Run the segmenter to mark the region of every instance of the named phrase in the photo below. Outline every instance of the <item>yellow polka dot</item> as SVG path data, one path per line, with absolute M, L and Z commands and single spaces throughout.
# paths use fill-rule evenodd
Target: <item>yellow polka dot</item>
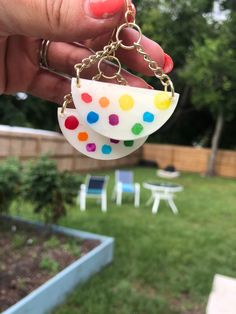
M 102 108 L 105 108 L 109 106 L 110 102 L 108 98 L 106 97 L 102 97 L 101 99 L 100 97 L 99 103 Z
M 164 110 L 168 110 L 171 105 L 171 98 L 170 93 L 164 92 L 162 93 L 156 94 L 154 98 L 154 103 L 157 109 Z
M 126 94 L 124 95 L 122 95 L 119 100 L 119 103 L 122 110 L 127 111 L 131 110 L 134 106 L 134 100 L 130 95 Z

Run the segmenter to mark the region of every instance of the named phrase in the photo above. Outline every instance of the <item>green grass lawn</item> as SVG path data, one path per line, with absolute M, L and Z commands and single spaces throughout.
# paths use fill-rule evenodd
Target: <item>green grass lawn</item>
M 142 189 L 142 200 L 140 209 L 134 208 L 132 200 L 128 197 L 121 207 L 117 207 L 109 199 L 108 212 L 104 215 L 94 200 L 89 200 L 86 212 L 80 212 L 78 207 L 69 209 L 67 216 L 60 221 L 61 225 L 114 237 L 116 242 L 114 262 L 88 282 L 76 289 L 64 305 L 55 310 L 55 314 L 178 314 L 200 314 L 205 313 L 205 309 L 215 273 L 236 277 L 236 180 L 220 178 L 205 178 L 195 174 L 184 174 L 173 181 L 184 186 L 184 191 L 177 194 L 176 203 L 180 212 L 178 216 L 174 215 L 163 201 L 157 215 L 151 214 L 151 206 L 146 206 L 145 203 L 149 196 L 149 191 Z M 149 180 L 164 181 L 157 178 L 155 169 L 135 168 L 135 180 L 140 183 Z M 114 171 L 107 172 L 110 176 L 108 195 L 111 195 L 114 179 Z

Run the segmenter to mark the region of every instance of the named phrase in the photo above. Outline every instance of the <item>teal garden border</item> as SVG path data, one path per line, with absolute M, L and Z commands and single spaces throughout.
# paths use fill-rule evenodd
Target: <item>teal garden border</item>
M 53 232 L 72 237 L 78 237 L 84 239 L 94 239 L 102 241 L 97 247 L 67 267 L 45 283 L 11 307 L 1 313 L 4 314 L 43 314 L 47 313 L 65 301 L 67 296 L 77 285 L 86 281 L 94 274 L 100 271 L 105 266 L 111 263 L 113 258 L 114 244 L 114 240 L 113 238 L 63 227 L 55 225 L 51 225 L 50 227 Z M 41 229 L 45 228 L 44 224 L 29 221 L 16 217 L 4 217 L 4 218 L 23 225 L 30 226 Z

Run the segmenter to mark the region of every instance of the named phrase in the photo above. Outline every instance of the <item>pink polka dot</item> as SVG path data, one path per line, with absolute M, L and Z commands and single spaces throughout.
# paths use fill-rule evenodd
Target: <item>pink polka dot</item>
M 96 150 L 96 144 L 94 143 L 90 143 L 86 145 L 86 150 L 89 152 L 95 152 Z
M 109 124 L 113 126 L 115 126 L 119 124 L 119 116 L 115 114 L 113 114 L 109 116 Z
M 83 93 L 81 96 L 81 99 L 86 103 L 91 103 L 92 101 L 92 96 L 87 93 Z
M 120 141 L 119 140 L 111 139 L 110 138 L 110 142 L 114 144 L 118 144 Z
M 68 117 L 67 118 L 65 121 L 65 127 L 70 130 L 74 130 L 79 126 L 79 122 L 77 118 L 74 116 L 72 115 Z

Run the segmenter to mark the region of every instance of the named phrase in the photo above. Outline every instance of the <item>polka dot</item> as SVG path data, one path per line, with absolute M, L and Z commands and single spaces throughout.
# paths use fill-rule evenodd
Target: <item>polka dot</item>
M 155 105 L 157 109 L 164 110 L 168 110 L 171 105 L 171 98 L 169 93 L 159 93 L 161 94 L 156 94 L 154 98 L 154 105 Z
M 122 95 L 119 100 L 120 108 L 125 111 L 127 111 L 131 110 L 134 106 L 134 101 L 132 97 L 130 95 L 126 94 L 124 95 Z
M 110 142 L 114 144 L 118 144 L 120 141 L 119 140 L 111 139 L 110 138 Z
M 119 116 L 115 114 L 113 114 L 109 116 L 109 124 L 113 126 L 115 126 L 119 124 Z
M 143 128 L 142 124 L 138 123 L 136 123 L 132 128 L 132 132 L 134 135 L 138 135 L 141 134 L 144 128 Z
M 91 103 L 92 101 L 92 96 L 87 93 L 83 93 L 82 95 L 81 93 L 81 99 L 86 103 Z
M 124 141 L 124 145 L 127 147 L 132 147 L 134 145 L 134 141 L 130 140 L 128 141 Z
M 154 121 L 154 114 L 153 114 L 149 112 L 145 112 L 143 115 L 143 121 L 146 122 L 150 123 Z
M 87 117 L 87 121 L 89 124 L 93 124 L 97 122 L 99 119 L 99 115 L 95 112 L 92 111 L 88 113 Z
M 102 153 L 107 155 L 111 154 L 112 150 L 112 147 L 109 145 L 103 145 L 102 149 Z
M 78 133 L 78 140 L 81 141 L 87 141 L 88 139 L 88 133 L 86 132 L 82 132 Z
M 77 118 L 75 116 L 71 115 L 72 116 L 67 117 L 65 121 L 65 127 L 70 130 L 74 130 L 79 126 L 79 122 Z
M 95 152 L 96 150 L 96 144 L 94 143 L 90 143 L 86 145 L 86 150 L 89 152 Z
M 108 98 L 106 97 L 102 97 L 101 99 L 100 97 L 99 103 L 102 108 L 105 108 L 109 106 L 110 102 Z

